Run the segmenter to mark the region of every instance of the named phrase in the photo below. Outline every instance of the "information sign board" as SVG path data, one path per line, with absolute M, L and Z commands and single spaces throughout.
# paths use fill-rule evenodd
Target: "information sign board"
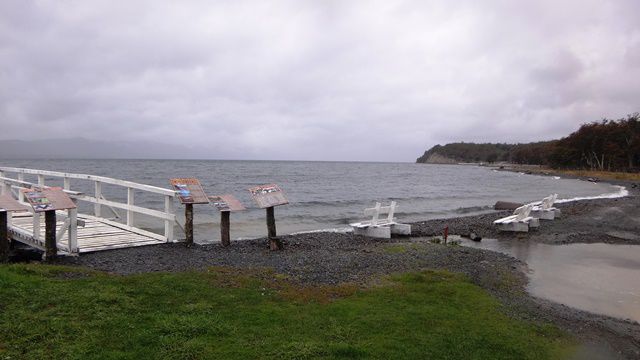
M 224 212 L 226 211 L 231 212 L 242 211 L 247 209 L 240 203 L 240 201 L 230 194 L 224 194 L 226 195 L 214 196 L 210 196 L 209 198 L 212 205 L 216 207 L 219 211 Z
M 27 207 L 21 204 L 10 195 L 8 194 L 4 194 L 0 195 L 0 212 L 11 211 L 23 211 L 27 210 Z
M 179 201 L 183 204 L 205 204 L 210 202 L 202 187 L 198 179 L 192 178 L 175 178 L 170 180 L 170 182 L 177 194 Z
M 268 184 L 250 188 L 249 190 L 254 200 L 260 208 L 267 208 L 280 205 L 284 205 L 289 203 L 284 193 L 277 184 Z
M 76 208 L 76 205 L 60 187 L 25 189 L 22 190 L 25 196 L 26 201 L 29 203 L 36 212 L 42 212 L 54 210 L 63 210 Z

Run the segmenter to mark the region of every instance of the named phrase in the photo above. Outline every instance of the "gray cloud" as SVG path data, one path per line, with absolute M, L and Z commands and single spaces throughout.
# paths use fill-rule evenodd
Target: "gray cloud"
M 640 67 L 640 28 L 635 17 L 640 11 L 640 3 L 633 0 L 610 2 L 591 0 L 516 2 L 498 0 L 485 2 L 406 1 L 302 2 L 187 1 L 171 3 L 152 1 L 115 2 L 107 1 L 29 1 L 9 0 L 0 2 L 0 139 L 33 139 L 77 137 L 106 140 L 149 141 L 211 148 L 212 158 L 312 159 L 317 160 L 389 160 L 410 161 L 434 144 L 455 141 L 533 141 L 560 137 L 576 129 L 580 123 L 607 117 L 617 118 L 638 110 Z

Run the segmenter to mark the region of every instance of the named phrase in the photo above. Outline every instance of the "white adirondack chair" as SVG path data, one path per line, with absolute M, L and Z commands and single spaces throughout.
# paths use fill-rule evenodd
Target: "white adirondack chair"
M 524 232 L 528 232 L 530 228 L 534 228 L 539 226 L 539 220 L 531 216 L 530 215 L 533 205 L 531 204 L 521 206 L 514 211 L 513 215 L 502 218 L 494 221 L 494 225 L 498 226 L 499 230 L 503 231 Z
M 531 216 L 541 219 L 548 220 L 552 220 L 556 217 L 560 217 L 561 213 L 560 209 L 553 207 L 558 195 L 556 194 L 552 194 L 547 197 L 543 198 L 541 202 L 534 205 L 532 209 Z
M 397 223 L 394 216 L 397 205 L 395 201 L 392 201 L 389 206 L 382 206 L 381 203 L 377 202 L 374 208 L 367 208 L 363 211 L 365 216 L 371 216 L 370 220 L 349 224 L 353 228 L 354 234 L 381 238 L 391 238 L 391 234 L 406 235 L 411 235 L 411 226 L 407 224 L 403 224 Z M 387 214 L 386 218 L 380 218 L 380 216 L 385 214 Z

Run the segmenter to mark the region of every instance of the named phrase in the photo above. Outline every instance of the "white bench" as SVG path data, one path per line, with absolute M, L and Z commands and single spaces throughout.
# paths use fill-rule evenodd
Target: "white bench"
M 350 224 L 353 229 L 354 234 L 380 238 L 391 238 L 391 234 L 400 235 L 411 235 L 411 226 L 407 224 L 401 224 L 396 222 L 394 216 L 396 208 L 396 202 L 392 201 L 389 206 L 382 206 L 381 203 L 377 202 L 374 208 L 367 208 L 363 211 L 365 216 L 371 216 L 371 220 L 364 221 Z M 384 214 L 387 214 L 386 218 L 380 219 L 380 215 Z
M 528 232 L 529 228 L 539 227 L 539 219 L 531 216 L 530 215 L 533 205 L 532 204 L 528 204 L 518 208 L 514 211 L 513 215 L 503 218 L 494 221 L 494 225 L 498 226 L 499 230 L 503 231 L 524 232 Z
M 560 209 L 553 207 L 558 195 L 556 194 L 552 194 L 547 197 L 543 198 L 539 203 L 535 203 L 532 209 L 531 214 L 533 217 L 546 220 L 552 220 L 556 217 L 560 217 L 561 213 Z

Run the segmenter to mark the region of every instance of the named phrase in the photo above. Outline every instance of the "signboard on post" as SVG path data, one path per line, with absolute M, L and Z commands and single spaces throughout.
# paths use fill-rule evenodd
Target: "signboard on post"
M 21 204 L 10 195 L 8 194 L 3 194 L 1 195 L 0 196 L 0 212 L 12 211 L 26 211 L 27 207 Z
M 224 194 L 226 195 L 214 196 L 210 196 L 209 199 L 212 205 L 216 207 L 220 212 L 233 212 L 247 210 L 240 202 L 237 198 L 230 194 Z
M 277 184 L 268 184 L 266 185 L 257 186 L 249 189 L 254 200 L 260 208 L 268 208 L 281 205 L 285 205 L 289 203 L 284 193 Z
M 202 187 L 198 179 L 192 178 L 174 178 L 169 181 L 176 192 L 179 200 L 182 204 L 206 204 L 210 202 Z
M 45 258 L 49 261 L 57 256 L 56 217 L 56 210 L 75 209 L 76 205 L 62 189 L 58 187 L 52 187 L 50 188 L 43 188 L 23 189 L 22 191 L 27 201 L 32 207 L 36 213 L 45 212 Z
M 59 210 L 72 209 L 76 208 L 76 205 L 62 189 L 58 187 L 51 187 L 42 189 L 38 188 L 28 189 L 23 189 L 22 191 L 25 196 L 26 201 L 31 205 L 35 212 L 43 212 Z

